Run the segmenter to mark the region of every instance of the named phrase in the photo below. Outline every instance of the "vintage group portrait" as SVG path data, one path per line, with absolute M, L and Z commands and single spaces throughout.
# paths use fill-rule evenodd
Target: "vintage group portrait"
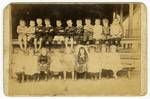
M 147 13 L 145 5 L 142 3 L 74 3 L 63 3 L 10 3 L 4 10 L 4 91 L 6 95 L 11 96 L 109 96 L 113 95 L 122 96 L 134 96 L 145 95 L 147 91 L 147 44 Z

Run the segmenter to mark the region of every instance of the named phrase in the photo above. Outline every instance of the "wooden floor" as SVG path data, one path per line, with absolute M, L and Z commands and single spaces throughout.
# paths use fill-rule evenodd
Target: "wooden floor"
M 19 83 L 17 82 L 13 79 L 10 80 L 9 85 L 10 83 L 8 94 L 12 96 L 15 95 L 19 96 L 21 95 L 26 96 L 30 95 L 39 96 L 47 95 L 56 96 L 67 96 L 65 95 L 73 96 L 71 95 L 78 96 L 78 95 L 85 96 L 89 96 L 98 95 L 96 96 L 103 95 L 101 96 L 107 95 L 111 95 L 109 96 L 116 95 L 138 95 L 140 92 L 140 80 L 137 75 L 136 76 L 132 76 L 132 78 L 130 79 L 125 78 L 111 79 L 106 79 L 106 78 L 99 80 L 52 80 L 35 82 L 31 82 Z

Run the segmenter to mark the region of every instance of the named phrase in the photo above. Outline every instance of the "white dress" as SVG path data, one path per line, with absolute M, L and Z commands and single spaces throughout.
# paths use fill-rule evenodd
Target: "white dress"
M 118 53 L 101 53 L 101 68 L 106 69 L 110 69 L 114 71 L 117 71 L 122 69 L 121 59 L 120 58 L 120 54 Z
M 100 60 L 99 65 L 100 63 L 100 69 L 105 69 L 107 64 L 107 60 L 106 62 L 107 58 L 107 53 L 106 52 L 102 52 L 101 54 L 100 52 Z
M 92 52 L 94 53 L 89 53 L 88 65 L 87 63 L 88 67 L 88 72 L 94 72 L 95 73 L 100 71 L 100 60 L 99 53 Z
M 22 54 L 13 54 L 12 57 L 12 67 L 13 65 L 12 69 L 14 73 L 21 72 L 25 72 L 25 67 L 27 62 L 26 61 L 26 55 Z
M 75 62 L 75 58 L 73 54 L 71 53 L 69 54 L 64 54 L 63 59 L 63 63 L 64 71 L 68 71 L 69 72 L 74 71 Z
M 63 58 L 61 54 L 62 53 L 56 52 L 52 54 L 54 55 L 51 56 L 51 62 L 50 71 L 56 72 L 60 72 L 64 71 L 64 68 L 62 62 L 63 62 L 62 59 Z
M 33 56 L 29 55 L 27 57 L 26 55 L 26 60 L 25 73 L 31 75 L 38 72 L 38 56 L 32 55 Z

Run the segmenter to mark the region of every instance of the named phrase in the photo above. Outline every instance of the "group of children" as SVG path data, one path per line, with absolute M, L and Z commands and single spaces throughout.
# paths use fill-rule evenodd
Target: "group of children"
M 101 20 L 99 19 L 95 19 L 95 25 L 92 25 L 90 19 L 85 19 L 85 24 L 84 26 L 82 20 L 77 20 L 76 23 L 76 27 L 74 26 L 72 20 L 68 20 L 66 21 L 67 25 L 67 27 L 62 27 L 62 23 L 61 20 L 56 20 L 56 27 L 54 27 L 52 26 L 50 21 L 48 18 L 44 19 L 44 22 L 43 22 L 41 18 L 37 18 L 36 21 L 36 23 L 34 20 L 30 20 L 29 25 L 29 27 L 26 26 L 26 22 L 24 20 L 20 20 L 18 27 L 17 25 L 17 30 L 19 43 L 21 50 L 22 50 L 26 51 L 28 47 L 29 48 L 34 47 L 35 51 L 35 52 L 39 50 L 43 47 L 50 46 L 50 44 L 64 44 L 66 48 L 70 45 L 72 49 L 74 44 L 80 44 L 84 45 L 89 44 L 95 44 L 100 45 L 104 44 L 109 46 L 112 45 L 116 45 L 116 46 L 120 45 L 120 42 L 123 31 L 119 21 L 117 18 L 113 19 L 113 22 L 110 26 L 109 24 L 109 20 L 105 18 L 106 19 L 102 19 L 102 24 L 104 25 L 101 25 Z
M 95 25 L 92 25 L 90 19 L 85 19 L 85 24 L 84 26 L 82 20 L 76 20 L 76 26 L 73 26 L 72 20 L 66 20 L 67 27 L 63 28 L 61 20 L 56 20 L 56 27 L 52 26 L 50 21 L 47 17 L 43 22 L 41 18 L 37 18 L 35 23 L 34 19 L 29 21 L 29 27 L 26 26 L 26 22 L 24 20 L 20 20 L 18 27 L 17 25 L 17 30 L 20 49 L 24 51 L 29 51 L 29 55 L 21 54 L 14 56 L 16 60 L 15 61 L 15 65 L 21 68 L 20 70 L 15 72 L 19 81 L 26 80 L 30 80 L 53 79 L 57 78 L 62 79 L 68 79 L 68 72 L 71 76 L 70 79 L 76 79 L 80 78 L 89 79 L 87 78 L 94 79 L 101 79 L 103 73 L 103 69 L 108 70 L 108 71 L 113 70 L 112 76 L 116 78 L 118 70 L 121 70 L 122 68 L 120 57 L 119 53 L 116 52 L 118 47 L 120 44 L 121 38 L 123 33 L 123 29 L 120 23 L 119 18 L 114 18 L 111 26 L 109 20 L 105 18 L 101 20 L 99 19 L 95 19 Z M 65 45 L 65 47 L 59 48 L 54 48 L 52 44 Z M 25 59 L 23 64 L 19 59 Z M 35 52 L 40 52 L 40 55 L 36 55 Z M 98 47 L 101 50 L 97 50 Z
M 65 80 L 70 78 L 71 79 L 76 80 L 81 78 L 82 79 L 101 79 L 102 75 L 103 69 L 108 70 L 112 70 L 114 74 L 110 75 L 113 77 L 117 78 L 117 72 L 123 68 L 121 62 L 120 58 L 120 54 L 116 52 L 116 46 L 111 46 L 111 52 L 106 52 L 106 47 L 103 46 L 101 52 L 97 52 L 96 50 L 96 46 L 90 45 L 91 46 L 79 45 L 77 46 L 76 46 L 74 50 L 70 47 L 64 48 L 64 50 L 58 49 L 52 49 L 50 50 L 46 48 L 42 48 L 40 53 L 39 55 L 35 55 L 33 54 L 33 50 L 31 51 L 30 49 L 30 54 L 28 55 L 23 54 L 19 56 L 19 55 L 14 56 L 16 59 L 18 56 L 18 64 L 16 60 L 15 66 L 21 66 L 19 71 L 14 72 L 17 74 L 17 78 L 20 82 L 26 80 L 36 80 L 34 81 L 53 79 L 63 79 Z M 25 59 L 23 62 L 19 60 L 21 59 Z M 16 68 L 19 69 L 19 67 Z M 109 73 L 108 76 L 110 76 Z

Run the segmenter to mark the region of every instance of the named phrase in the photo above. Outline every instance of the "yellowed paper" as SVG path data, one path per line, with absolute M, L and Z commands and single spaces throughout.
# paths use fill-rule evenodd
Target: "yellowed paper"
M 147 11 L 145 5 L 142 3 L 126 3 L 122 4 L 116 3 L 103 4 L 99 3 L 56 3 L 49 3 L 45 4 L 39 3 L 12 3 L 7 6 L 4 11 L 4 91 L 6 95 L 11 96 L 83 96 L 134 96 L 145 95 L 147 92 L 147 30 Z

